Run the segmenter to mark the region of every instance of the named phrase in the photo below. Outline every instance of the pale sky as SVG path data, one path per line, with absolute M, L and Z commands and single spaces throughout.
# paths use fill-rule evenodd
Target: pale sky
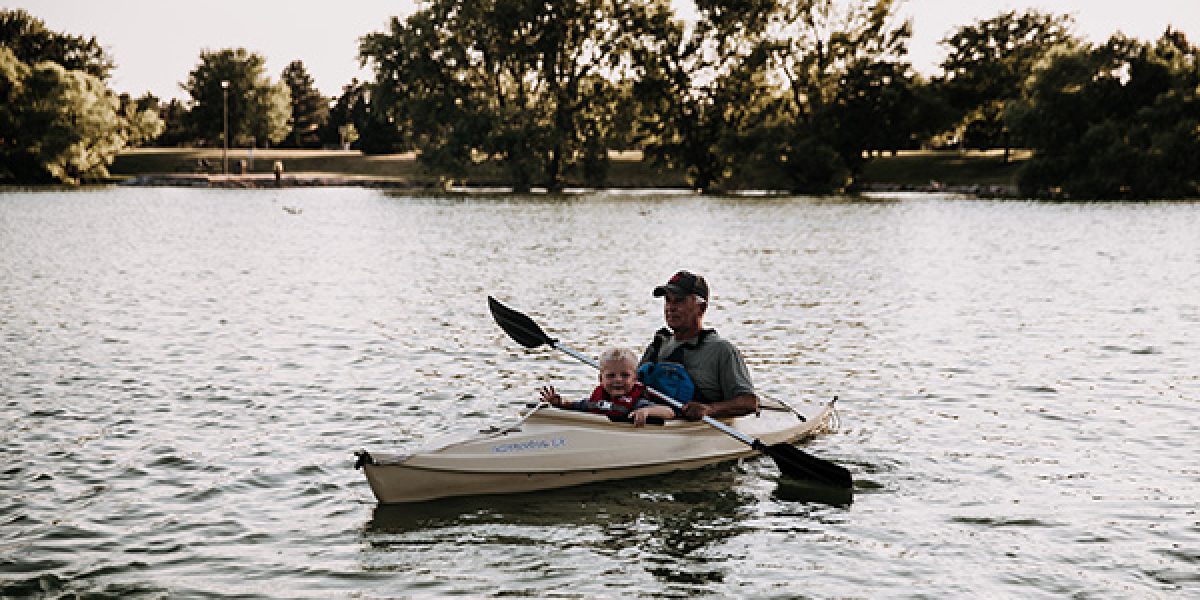
M 302 60 L 322 94 L 335 97 L 352 77 L 369 78 L 369 74 L 359 68 L 356 58 L 358 39 L 364 34 L 384 30 L 390 16 L 405 17 L 415 11 L 415 0 L 343 0 L 339 2 L 308 0 L 196 0 L 0 0 L 0 8 L 23 8 L 44 21 L 51 30 L 96 37 L 117 62 L 110 85 L 117 91 L 140 95 L 148 90 L 161 98 L 187 97 L 178 85 L 198 63 L 200 51 L 244 47 L 266 57 L 268 75 L 277 80 L 283 68 L 294 59 Z M 1170 25 L 1185 33 L 1193 44 L 1200 43 L 1200 0 L 906 0 L 901 11 L 914 20 L 914 35 L 910 45 L 910 60 L 923 74 L 934 74 L 945 50 L 937 42 L 957 27 L 1007 11 L 1034 8 L 1058 14 L 1074 14 L 1078 32 L 1093 42 L 1105 41 L 1115 30 L 1143 40 L 1155 39 Z

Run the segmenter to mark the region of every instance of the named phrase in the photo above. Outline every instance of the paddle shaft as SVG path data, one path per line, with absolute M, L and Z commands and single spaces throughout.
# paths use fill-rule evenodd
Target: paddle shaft
M 711 426 L 747 445 L 757 449 L 756 440 L 708 416 L 703 416 L 702 421 Z M 593 359 L 571 348 L 552 340 L 551 346 L 570 355 L 578 360 L 600 370 L 600 365 Z M 656 399 L 664 402 L 680 412 L 684 410 L 683 404 L 671 397 L 653 388 L 646 386 L 647 393 Z

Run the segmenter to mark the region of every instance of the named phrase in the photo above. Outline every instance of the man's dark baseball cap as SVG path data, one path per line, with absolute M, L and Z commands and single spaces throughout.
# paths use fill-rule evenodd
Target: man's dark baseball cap
M 704 277 L 682 270 L 673 275 L 666 284 L 655 287 L 652 294 L 656 297 L 661 297 L 668 294 L 675 296 L 682 297 L 693 294 L 709 300 L 709 289 Z

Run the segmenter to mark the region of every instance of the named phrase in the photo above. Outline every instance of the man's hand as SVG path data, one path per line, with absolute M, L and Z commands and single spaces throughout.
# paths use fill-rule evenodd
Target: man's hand
M 752 394 L 740 394 L 731 400 L 706 404 L 698 402 L 690 402 L 684 406 L 683 416 L 689 420 L 701 420 L 706 416 L 714 418 L 735 417 L 757 412 L 758 408 L 757 397 Z
M 700 420 L 709 415 L 712 410 L 710 405 L 698 402 L 690 402 L 684 406 L 683 415 L 687 420 L 695 421 Z

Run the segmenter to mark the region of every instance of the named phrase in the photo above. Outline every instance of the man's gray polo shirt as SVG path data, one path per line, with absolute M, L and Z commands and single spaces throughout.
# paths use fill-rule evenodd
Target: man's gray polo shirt
M 680 343 L 671 336 L 665 337 L 655 362 L 666 360 L 680 345 L 684 346 L 682 363 L 698 389 L 704 402 L 728 401 L 741 394 L 755 394 L 749 373 L 740 351 L 731 343 L 717 335 L 716 330 L 708 330 L 710 332 L 703 335 L 703 342 L 698 344 L 696 338 Z

